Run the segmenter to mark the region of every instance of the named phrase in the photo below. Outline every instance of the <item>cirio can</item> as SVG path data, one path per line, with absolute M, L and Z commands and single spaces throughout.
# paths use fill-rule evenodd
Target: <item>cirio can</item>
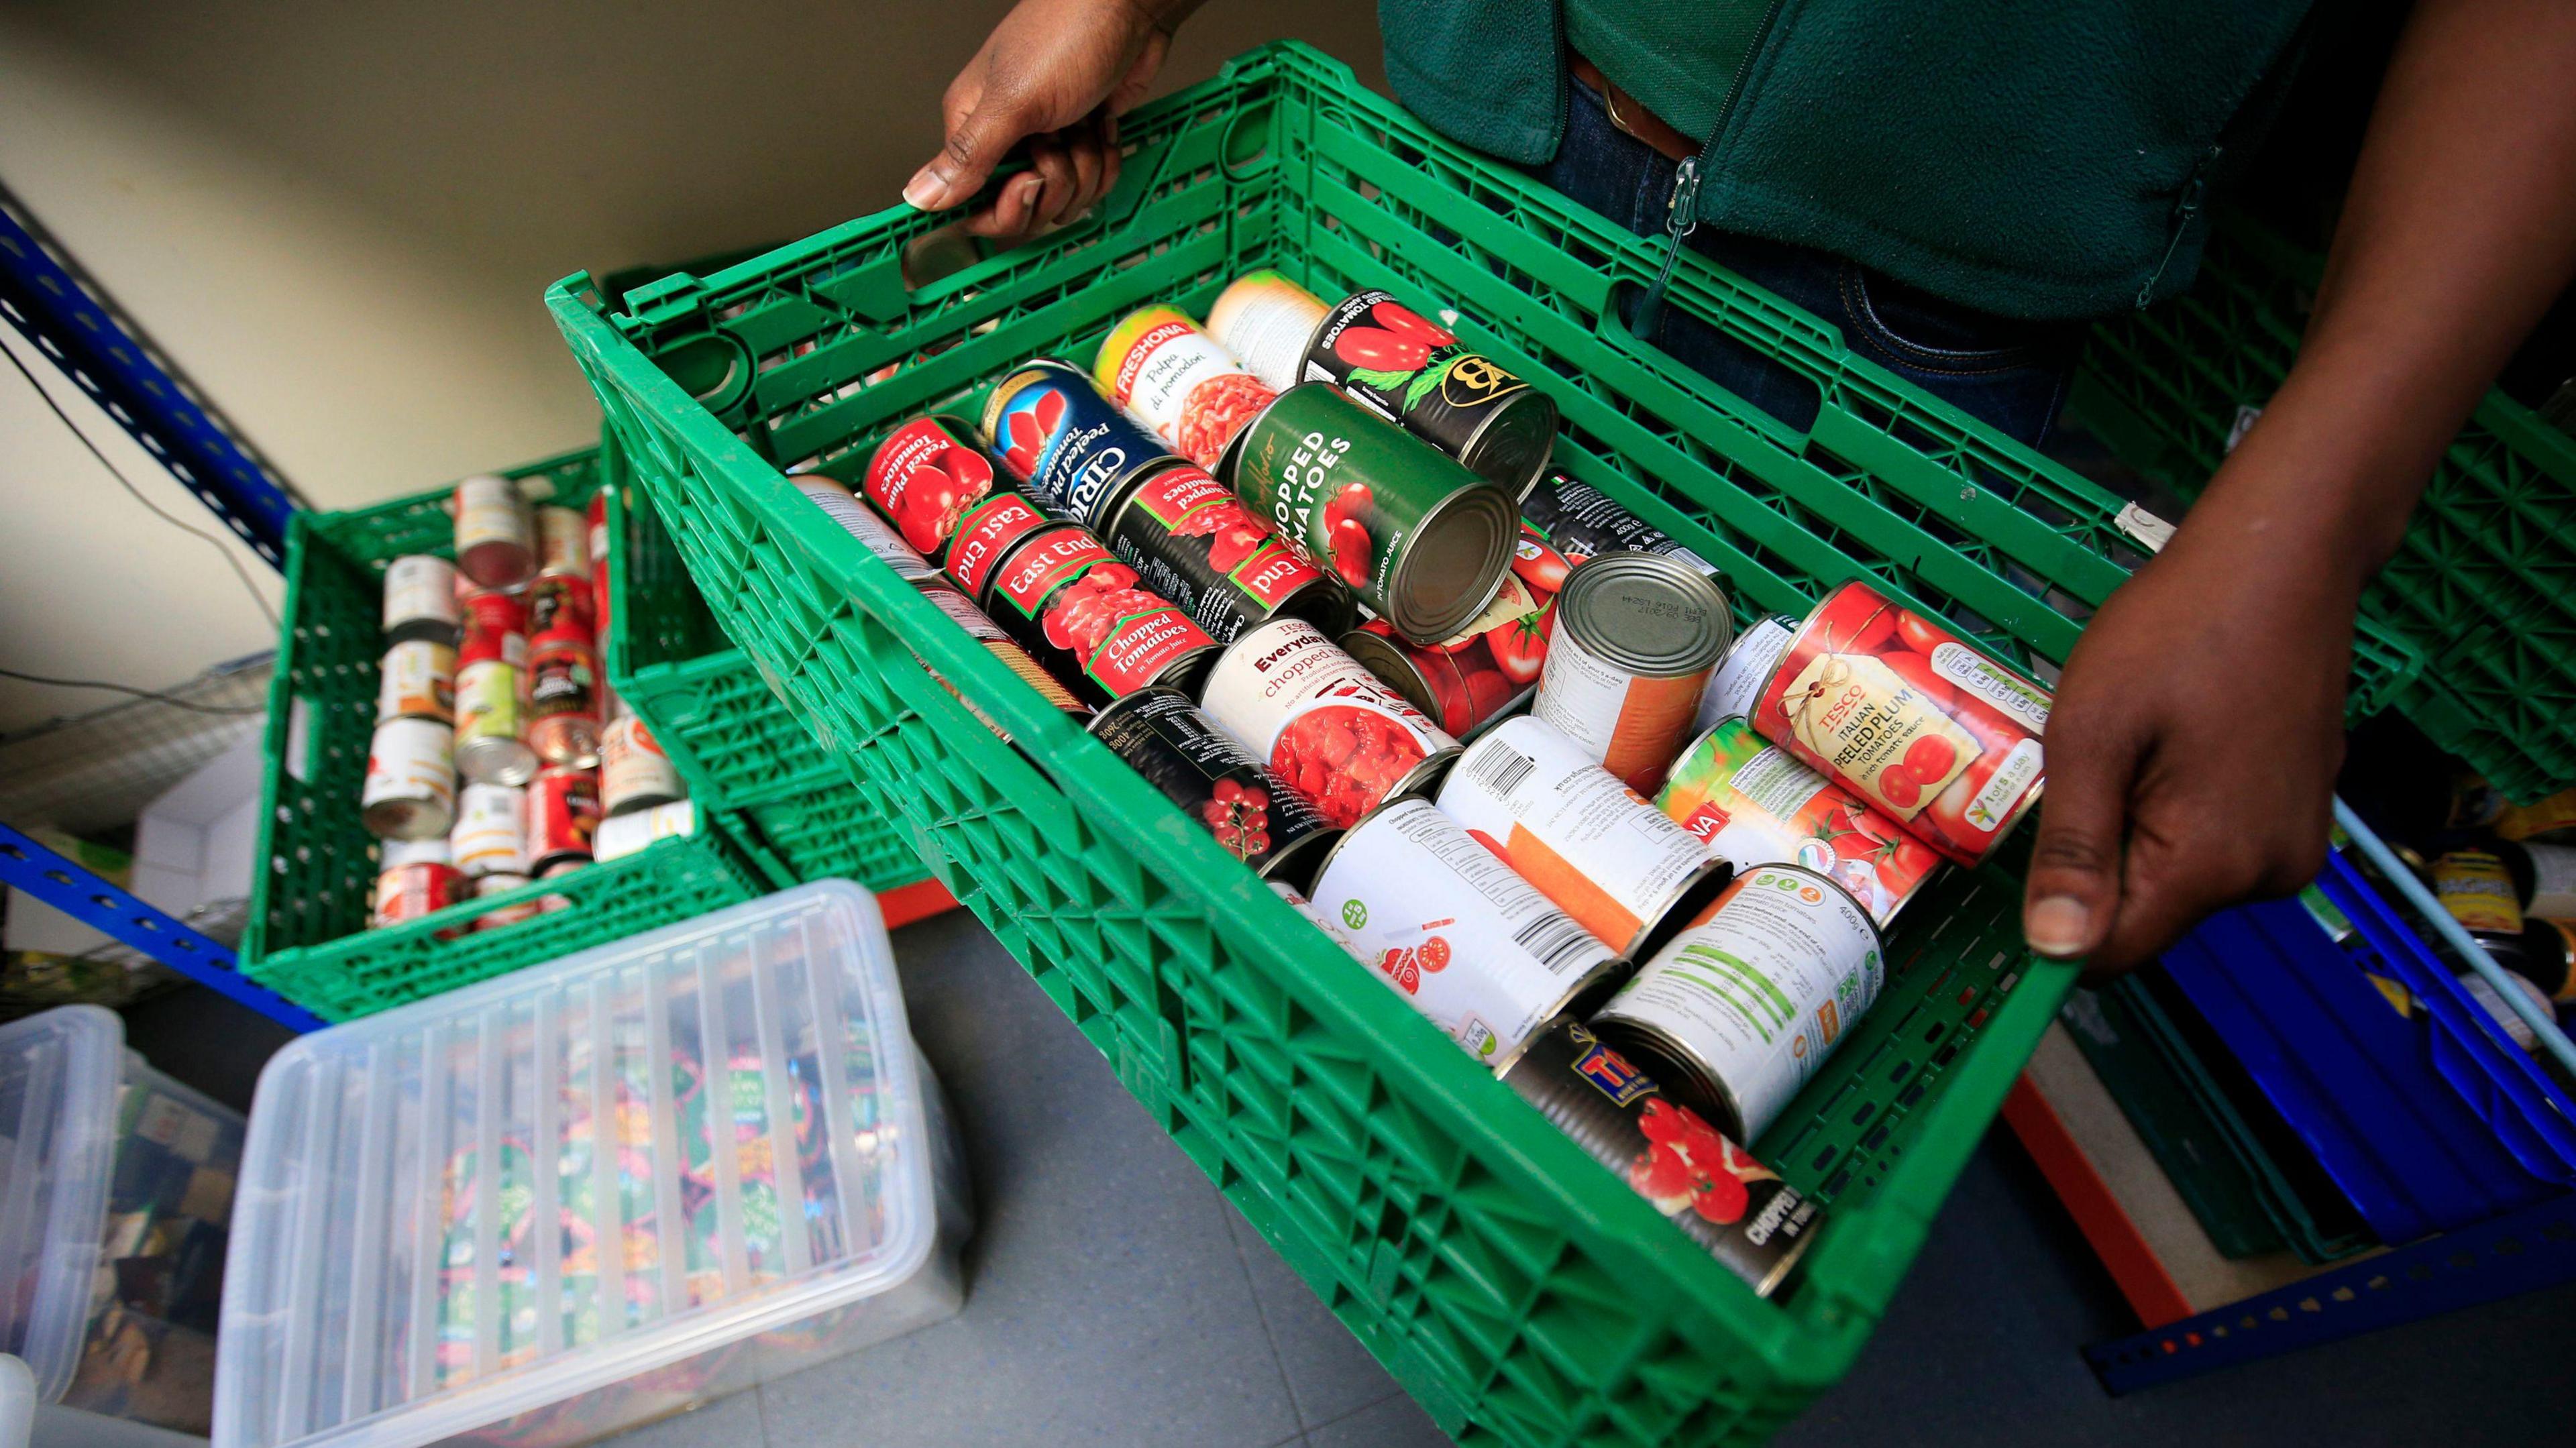
M 1264 877 L 1303 887 L 1338 833 L 1313 804 L 1225 732 L 1181 691 L 1160 687 L 1139 691 L 1107 706 L 1089 728 L 1116 755 L 1206 829 L 1221 847 Z
M 585 865 L 593 861 L 595 837 L 602 817 L 594 770 L 554 766 L 539 773 L 527 793 L 527 850 L 532 872 L 544 878 L 570 865 Z
M 1168 305 L 1153 305 L 1128 315 L 1105 336 L 1096 358 L 1093 376 L 1108 397 L 1180 454 L 1202 468 L 1212 467 L 1233 438 L 1278 391 L 1263 384 L 1187 315 Z
M 447 858 L 444 839 L 413 840 L 385 844 L 372 898 L 369 923 L 371 928 L 384 928 L 420 918 L 468 897 L 467 880 Z
M 1000 628 L 1078 695 L 1100 705 L 1157 683 L 1193 688 L 1217 654 L 1215 641 L 1169 601 L 1139 587 L 1137 571 L 1120 562 L 1086 528 L 1070 523 L 1052 525 L 1024 539 L 997 567 L 980 602 Z
M 1055 359 L 1039 359 L 1005 376 L 989 395 L 983 415 L 983 434 L 1009 471 L 1049 515 L 1091 527 L 1100 526 L 1104 506 L 1135 473 L 1174 455 L 1162 442 L 1114 404 L 1082 369 Z
M 452 646 L 456 643 L 459 619 L 455 567 L 445 559 L 432 555 L 408 555 L 392 559 L 385 572 L 381 620 L 386 642 L 391 645 L 413 642 L 430 642 Z
M 1731 642 L 1732 625 L 1725 596 L 1705 574 L 1663 555 L 1622 552 L 1597 556 L 1571 570 L 1558 597 L 1553 631 L 1532 712 L 1565 732 L 1639 793 L 1650 795 L 1659 789 L 1669 765 L 1685 743 L 1706 679 Z
M 964 421 L 939 415 L 911 420 L 895 428 L 870 456 L 861 489 L 872 505 L 897 528 L 910 546 L 935 563 L 942 561 L 961 520 L 994 492 L 995 464 L 975 441 L 973 429 Z
M 1457 741 L 1309 623 L 1294 618 L 1276 620 L 1238 636 L 1210 673 L 1201 703 L 1220 726 L 1314 803 L 1330 823 L 1346 828 L 1389 799 L 1428 791 L 1461 752 Z
M 683 799 L 686 791 L 675 765 L 642 719 L 630 711 L 621 711 L 611 718 L 602 733 L 600 756 L 600 793 L 605 814 L 610 818 Z
M 431 719 L 395 718 L 378 725 L 372 737 L 361 793 L 361 823 L 380 839 L 413 841 L 445 838 L 454 819 L 456 782 L 452 754 L 453 730 L 446 724 Z
M 526 791 L 522 787 L 470 782 L 461 788 L 456 820 L 449 836 L 451 859 L 470 878 L 493 874 L 525 874 L 529 868 L 526 835 Z
M 472 583 L 486 589 L 507 589 L 524 583 L 535 574 L 536 557 L 527 505 L 515 482 L 499 475 L 483 474 L 465 478 L 456 485 L 452 507 L 455 535 L 456 568 Z
M 456 650 L 445 642 L 415 640 L 393 644 L 381 660 L 377 722 L 397 718 L 429 719 L 454 724 Z
M 1177 462 L 1147 472 L 1109 506 L 1103 538 L 1117 558 L 1135 568 L 1143 585 L 1178 605 L 1218 643 L 1229 643 L 1243 631 L 1278 615 L 1304 618 L 1331 633 L 1348 627 L 1354 609 L 1349 591 L 1296 554 L 1264 521 L 1250 514 L 1230 490 L 1199 466 Z
M 1752 731 L 1746 720 L 1738 716 L 1721 722 L 1686 749 L 1656 800 L 1660 810 L 1741 872 L 1766 864 L 1794 864 L 1826 874 L 1862 904 L 1879 926 L 1888 925 L 1941 863 L 1939 855 L 1858 797 Z
M 466 597 L 464 629 L 457 653 L 455 768 L 469 780 L 522 785 L 536 773 L 537 754 L 520 738 L 523 726 L 522 679 L 528 655 L 524 612 L 518 600 L 498 592 L 478 591 Z

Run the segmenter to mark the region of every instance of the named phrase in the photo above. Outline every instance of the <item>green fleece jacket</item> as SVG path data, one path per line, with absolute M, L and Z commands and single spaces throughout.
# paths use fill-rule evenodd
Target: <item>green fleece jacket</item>
M 2204 191 L 2212 175 L 2268 121 L 2311 0 L 1670 0 L 1580 0 L 1578 39 L 1607 76 L 1679 129 L 1707 137 L 1696 213 L 1713 226 L 1827 250 L 1961 303 L 2021 318 L 2072 318 L 2143 305 L 2188 283 L 2205 234 Z M 1379 0 L 1388 74 L 1401 101 L 1446 135 L 1507 160 L 1535 165 L 1553 158 L 1564 129 L 1568 27 L 1559 0 Z

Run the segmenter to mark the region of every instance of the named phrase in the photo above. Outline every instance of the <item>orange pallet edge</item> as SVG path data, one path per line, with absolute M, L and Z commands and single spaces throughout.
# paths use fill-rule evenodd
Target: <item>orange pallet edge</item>
M 944 885 L 935 879 L 926 879 L 879 894 L 878 900 L 887 928 L 892 930 L 956 908 L 959 903 Z
M 2194 1315 L 2193 1307 L 2054 1109 L 2026 1073 L 2017 1080 L 2001 1111 L 2146 1327 L 2151 1329 Z

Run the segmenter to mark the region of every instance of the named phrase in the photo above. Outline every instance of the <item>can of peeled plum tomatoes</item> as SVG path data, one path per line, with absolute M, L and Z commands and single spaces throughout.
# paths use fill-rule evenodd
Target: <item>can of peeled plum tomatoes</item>
M 1098 528 L 1103 510 L 1124 482 L 1141 469 L 1174 455 L 1162 441 L 1117 407 L 1081 368 L 1053 359 L 1039 359 L 1007 375 L 989 395 L 983 415 L 983 434 L 1006 468 L 1051 516 Z
M 1647 959 L 1727 882 L 1729 862 L 1711 856 L 1701 841 L 1590 759 L 1582 747 L 1543 720 L 1522 715 L 1505 721 L 1465 751 L 1439 791 L 1437 804 L 1473 837 L 1611 948 L 1631 959 Z
M 933 415 L 909 421 L 894 429 L 870 456 L 860 492 L 901 533 L 905 542 L 935 563 L 942 561 L 963 518 L 994 491 L 995 465 L 975 441 L 972 427 L 961 419 Z
M 1829 593 L 1798 629 L 1761 693 L 1752 725 L 1806 763 L 1857 792 L 1947 858 L 1969 866 L 1983 862 L 2038 799 L 2045 781 L 2041 743 L 2052 697 L 1924 615 L 1899 607 L 1862 581 L 1849 581 Z
M 1762 1134 L 1876 1001 L 1884 979 L 1884 956 L 1879 933 L 1865 910 L 1829 878 L 1798 866 L 1766 865 L 1737 876 L 1702 914 L 1668 942 L 1590 1021 L 1596 1034 L 1648 1071 L 1666 1090 L 1734 1141 L 1754 1140 Z
M 1282 618 L 1244 633 L 1227 649 L 1210 674 L 1200 702 L 1221 727 L 1316 804 L 1328 822 L 1346 828 L 1388 799 L 1428 791 L 1460 752 L 1459 743 L 1307 621 Z
M 1229 489 L 1196 464 L 1176 460 L 1147 470 L 1109 508 L 1103 538 L 1115 555 L 1138 571 L 1142 585 L 1175 603 L 1221 645 L 1274 616 L 1302 617 L 1333 633 L 1347 627 L 1354 611 L 1349 591 L 1293 552 L 1265 522 L 1249 513 Z
M 1264 518 L 1309 564 L 1337 575 L 1406 640 L 1425 644 L 1448 638 L 1487 607 L 1509 565 L 1519 526 L 1510 494 L 1435 450 L 1428 449 L 1329 384 L 1313 383 L 1286 391 L 1242 431 L 1218 471 L 1255 515 Z
M 533 872 L 541 876 L 554 872 L 565 864 L 588 864 L 593 856 L 595 838 L 602 816 L 594 770 L 558 767 L 542 771 L 527 793 L 527 852 Z
M 1939 855 L 1858 797 L 1755 733 L 1741 716 L 1723 720 L 1685 750 L 1656 801 L 1661 811 L 1741 872 L 1766 864 L 1794 864 L 1826 874 L 1853 895 L 1884 928 L 1941 863 Z
M 1567 574 L 1532 712 L 1567 733 L 1640 794 L 1653 795 L 1686 741 L 1705 682 L 1732 639 L 1727 600 L 1712 580 L 1682 562 L 1661 555 L 1621 552 L 1592 557 Z
M 1821 1208 L 1686 1106 L 1668 1097 L 1652 1079 L 1572 1017 L 1560 1017 L 1542 1029 L 1501 1079 L 1554 1125 L 1763 1297 L 1776 1294 L 1821 1226 Z
M 1168 305 L 1153 305 L 1133 312 L 1110 331 L 1097 354 L 1092 375 L 1109 398 L 1181 455 L 1202 468 L 1213 467 L 1229 442 L 1277 393 L 1257 379 L 1187 315 Z
M 1216 657 L 1218 645 L 1171 602 L 1139 587 L 1135 570 L 1117 561 L 1087 528 L 1069 523 L 1051 525 L 1025 538 L 994 570 L 981 603 L 999 627 L 1077 695 L 1101 705 L 1156 683 L 1192 689 Z
M 1102 710 L 1089 729 L 1128 765 L 1209 831 L 1220 845 L 1263 877 L 1301 888 L 1309 883 L 1324 851 L 1339 834 L 1304 796 L 1283 781 L 1178 690 L 1157 686 L 1131 694 Z
M 1385 805 L 1343 835 L 1323 864 L 1312 895 L 1314 909 L 1341 922 L 1356 956 L 1473 1056 L 1496 1070 L 1506 1069 L 1546 1022 L 1612 990 L 1628 963 L 1425 800 L 1401 798 Z
M 396 718 L 377 725 L 372 738 L 361 792 L 361 823 L 381 839 L 413 841 L 445 837 L 455 817 L 455 778 L 452 757 L 453 730 L 446 724 L 430 719 Z
M 485 474 L 465 478 L 456 485 L 453 502 L 454 539 L 457 567 L 471 583 L 484 588 L 512 588 L 527 581 L 535 572 L 536 556 L 527 506 L 515 482 L 499 475 Z

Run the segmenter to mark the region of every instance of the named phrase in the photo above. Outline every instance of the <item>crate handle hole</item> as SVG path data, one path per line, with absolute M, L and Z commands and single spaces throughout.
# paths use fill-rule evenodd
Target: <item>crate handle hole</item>
M 709 332 L 677 342 L 664 351 L 659 360 L 666 375 L 712 411 L 722 413 L 735 406 L 749 390 L 753 367 L 747 347 L 738 339 L 724 332 Z

